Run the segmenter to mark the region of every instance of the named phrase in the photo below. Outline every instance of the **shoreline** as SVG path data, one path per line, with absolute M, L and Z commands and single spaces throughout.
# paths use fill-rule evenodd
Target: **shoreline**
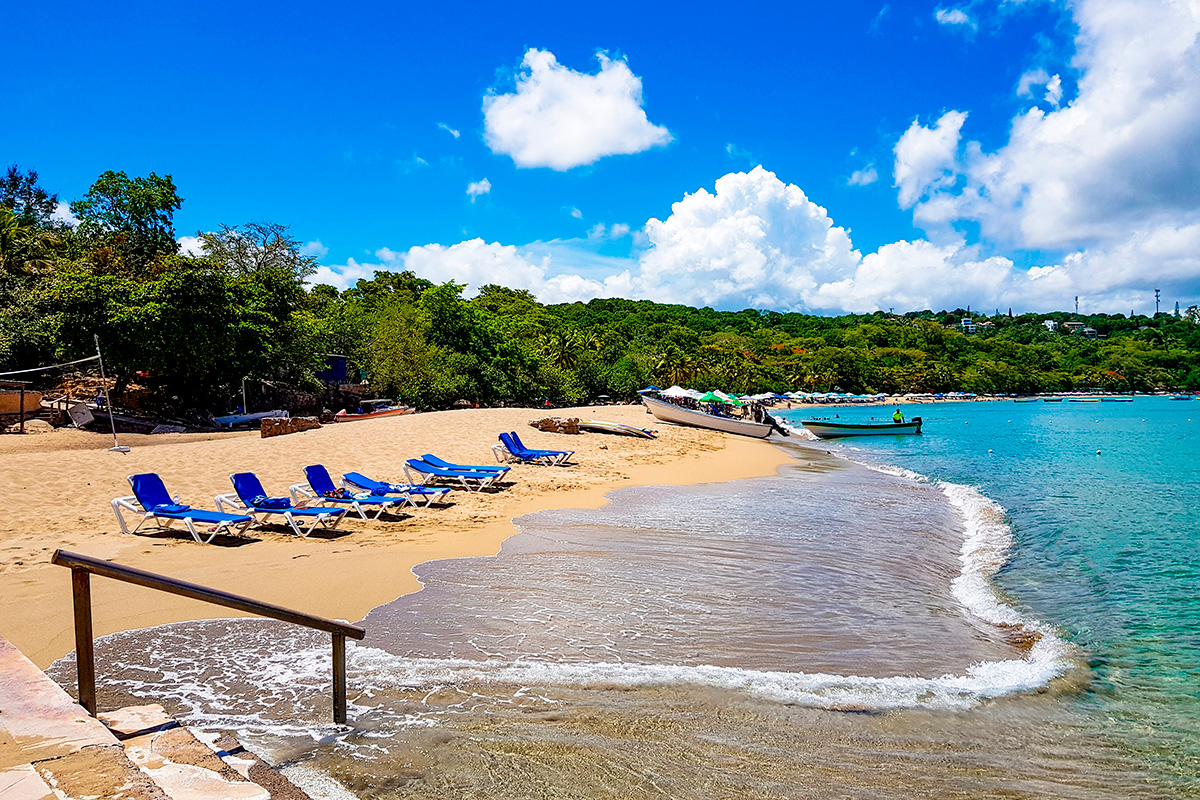
M 30 437 L 29 447 L 5 446 L 6 470 L 0 480 L 0 633 L 43 669 L 74 648 L 69 571 L 47 563 L 54 549 L 60 547 L 324 616 L 359 621 L 372 609 L 421 588 L 412 568 L 427 561 L 496 554 L 504 540 L 519 531 L 513 521 L 524 514 L 555 508 L 600 508 L 614 489 L 646 485 L 686 485 L 769 476 L 796 459 L 784 448 L 703 429 L 658 425 L 658 440 L 599 434 L 568 436 L 538 432 L 525 423 L 546 413 L 539 409 L 472 409 L 393 417 L 262 440 L 257 434 L 159 435 L 144 443 L 127 436 L 135 450 L 126 456 L 98 449 L 99 435 L 68 432 L 60 447 L 49 447 L 63 432 Z M 452 507 L 416 510 L 401 521 L 347 520 L 331 535 L 318 532 L 307 540 L 272 530 L 216 540 L 222 545 L 198 545 L 185 533 L 120 535 L 108 501 L 128 492 L 125 474 L 159 471 L 171 493 L 200 508 L 213 508 L 212 495 L 230 489 L 222 477 L 241 468 L 257 471 L 271 495 L 300 480 L 304 464 L 327 463 L 332 472 L 354 470 L 397 481 L 403 459 L 429 451 L 461 463 L 488 463 L 495 431 L 518 429 L 530 447 L 576 449 L 575 466 L 566 469 L 518 465 L 509 473 L 512 485 L 497 493 L 452 492 Z M 248 615 L 118 582 L 97 579 L 92 590 L 95 636 L 172 622 Z M 643 426 L 657 424 L 639 405 L 553 410 L 554 416 L 596 417 Z

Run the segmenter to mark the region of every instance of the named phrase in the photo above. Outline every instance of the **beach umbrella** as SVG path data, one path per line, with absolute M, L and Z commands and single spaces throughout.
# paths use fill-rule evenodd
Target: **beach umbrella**
M 676 384 L 665 390 L 661 391 L 661 396 L 668 397 L 679 398 L 692 396 L 689 390 L 684 389 Z
M 696 398 L 699 402 L 710 402 L 717 403 L 728 404 L 731 402 L 716 392 L 711 391 Z
M 651 385 L 637 392 L 640 394 L 660 392 L 662 391 L 658 386 Z

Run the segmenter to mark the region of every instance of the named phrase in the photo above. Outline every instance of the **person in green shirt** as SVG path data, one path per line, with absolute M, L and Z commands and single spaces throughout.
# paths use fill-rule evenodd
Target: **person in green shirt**
M 892 416 L 894 422 L 898 424 L 904 423 L 904 416 L 900 409 L 901 408 L 897 408 Z

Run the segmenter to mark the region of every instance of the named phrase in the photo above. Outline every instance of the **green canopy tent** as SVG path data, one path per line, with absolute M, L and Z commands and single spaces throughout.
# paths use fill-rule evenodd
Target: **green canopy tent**
M 723 396 L 713 391 L 710 391 L 696 399 L 699 402 L 705 402 L 718 403 L 727 405 L 741 406 L 745 404 L 734 398 Z

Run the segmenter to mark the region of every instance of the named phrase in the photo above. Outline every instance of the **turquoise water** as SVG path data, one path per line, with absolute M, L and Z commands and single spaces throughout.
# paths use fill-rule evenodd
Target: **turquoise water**
M 1133 403 L 952 403 L 906 407 L 907 415 L 924 417 L 923 436 L 858 438 L 821 443 L 860 461 L 904 467 L 935 480 L 971 485 L 1006 509 L 1016 542 L 995 582 L 1013 606 L 1062 630 L 1062 636 L 1083 647 L 1095 679 L 1075 700 L 1082 711 L 1103 718 L 1137 758 L 1184 781 L 1200 779 L 1200 523 L 1197 512 L 1200 488 L 1200 403 L 1138 397 Z M 853 422 L 888 415 L 892 407 L 785 412 L 782 416 L 792 422 L 811 416 L 833 416 Z

